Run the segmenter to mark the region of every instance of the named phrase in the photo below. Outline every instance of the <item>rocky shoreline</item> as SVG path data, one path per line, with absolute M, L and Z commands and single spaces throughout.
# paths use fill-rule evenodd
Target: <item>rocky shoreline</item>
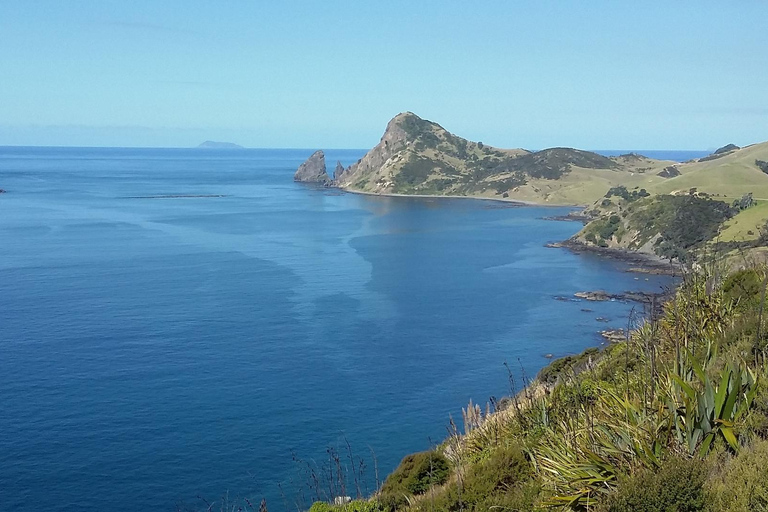
M 668 275 L 675 276 L 680 275 L 681 269 L 679 265 L 647 253 L 613 248 L 606 248 L 589 245 L 583 243 L 572 239 L 548 244 L 547 247 L 567 249 L 577 254 L 590 253 L 598 255 L 602 257 L 619 261 L 633 265 L 626 271 L 631 272 L 660 275 Z

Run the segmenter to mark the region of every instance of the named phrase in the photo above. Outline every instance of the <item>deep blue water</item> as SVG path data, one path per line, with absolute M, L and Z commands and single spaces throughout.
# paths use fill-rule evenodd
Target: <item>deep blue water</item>
M 326 460 L 326 446 L 344 446 L 345 436 L 359 455 L 374 450 L 383 476 L 405 455 L 444 438 L 449 414 L 461 421 L 460 409 L 471 398 L 481 403 L 508 390 L 504 361 L 533 375 L 546 363 L 545 354 L 566 355 L 599 343 L 598 330 L 625 325 L 631 304 L 555 301 L 581 290 L 658 290 L 667 279 L 627 274 L 621 264 L 543 246 L 573 235 L 581 225 L 541 219 L 569 211 L 564 208 L 517 208 L 491 201 L 369 197 L 292 183 L 292 172 L 311 151 L 293 150 L 227 151 L 0 147 L 0 208 L 0 509 L 19 511 L 173 510 L 180 503 L 203 506 L 198 494 L 212 502 L 228 491 L 231 496 L 266 497 L 272 511 L 292 507 L 300 477 L 293 458 Z M 328 151 L 329 164 L 354 162 L 363 151 Z M 172 194 L 221 195 L 226 197 L 151 199 L 137 197 Z M 368 475 L 372 480 L 373 462 L 368 457 Z

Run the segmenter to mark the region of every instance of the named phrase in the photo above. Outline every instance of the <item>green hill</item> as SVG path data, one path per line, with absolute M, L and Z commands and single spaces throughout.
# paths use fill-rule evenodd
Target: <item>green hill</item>
M 470 141 L 452 134 L 436 123 L 422 119 L 408 111 L 398 115 L 390 121 L 380 142 L 359 161 L 344 171 L 337 183 L 340 187 L 353 191 L 382 194 L 417 194 L 482 197 L 515 200 L 557 205 L 587 205 L 601 197 L 607 189 L 618 184 L 643 184 L 645 177 L 659 172 L 672 163 L 654 160 L 637 155 L 609 158 L 591 152 L 568 148 L 554 148 L 533 152 L 522 149 L 501 149 Z

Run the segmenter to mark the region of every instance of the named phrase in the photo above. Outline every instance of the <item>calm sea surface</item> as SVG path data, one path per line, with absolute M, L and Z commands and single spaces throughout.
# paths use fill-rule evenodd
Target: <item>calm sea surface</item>
M 566 208 L 517 208 L 491 201 L 369 197 L 292 183 L 292 173 L 311 150 L 191 150 L 40 148 L 0 148 L 0 222 L 0 511 L 97 511 L 174 510 L 178 504 L 206 508 L 198 496 L 217 503 L 222 495 L 267 498 L 271 511 L 293 509 L 302 467 L 292 457 L 323 464 L 328 446 L 344 447 L 347 438 L 356 455 L 366 455 L 368 477 L 373 480 L 372 449 L 384 476 L 403 455 L 444 439 L 450 413 L 459 420 L 469 398 L 481 402 L 508 391 L 504 360 L 532 376 L 546 363 L 545 354 L 566 355 L 599 343 L 598 330 L 625 326 L 631 304 L 555 301 L 581 290 L 659 290 L 666 278 L 625 273 L 622 264 L 545 247 L 544 243 L 565 239 L 580 229 L 580 224 L 542 219 L 570 211 Z M 355 162 L 363 151 L 327 151 L 328 164 Z M 217 195 L 222 197 L 148 198 L 169 195 Z

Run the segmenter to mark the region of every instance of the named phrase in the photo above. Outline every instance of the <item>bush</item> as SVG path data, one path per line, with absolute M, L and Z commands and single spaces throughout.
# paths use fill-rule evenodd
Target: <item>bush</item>
M 626 477 L 620 481 L 616 491 L 608 497 L 598 510 L 605 512 L 696 512 L 705 510 L 705 496 L 704 485 L 708 474 L 701 460 L 672 459 L 664 463 L 657 471 L 643 470 L 635 475 Z
M 401 494 L 405 492 L 412 494 L 423 494 L 431 485 L 441 485 L 447 480 L 450 470 L 447 459 L 437 451 L 432 450 L 408 455 L 404 458 L 394 472 L 388 476 L 381 489 L 382 495 L 389 494 Z
M 384 509 L 379 502 L 371 500 L 354 500 L 343 505 L 333 505 L 321 501 L 313 503 L 308 512 L 382 512 Z
M 762 292 L 762 279 L 755 269 L 745 269 L 733 273 L 727 277 L 722 286 L 722 289 L 726 298 L 743 307 L 753 308 L 758 305 Z
M 469 467 L 464 476 L 461 487 L 455 482 L 451 484 L 435 503 L 435 510 L 447 510 L 451 511 L 468 510 L 485 511 L 497 507 L 525 510 L 531 510 L 540 490 L 537 482 L 531 482 L 532 468 L 522 449 L 516 443 L 496 448 L 486 458 Z
M 750 447 L 745 447 L 737 457 L 730 457 L 721 465 L 719 470 L 710 480 L 707 490 L 708 511 L 715 512 L 768 512 L 768 466 L 766 462 L 768 458 L 768 441 L 761 441 Z

